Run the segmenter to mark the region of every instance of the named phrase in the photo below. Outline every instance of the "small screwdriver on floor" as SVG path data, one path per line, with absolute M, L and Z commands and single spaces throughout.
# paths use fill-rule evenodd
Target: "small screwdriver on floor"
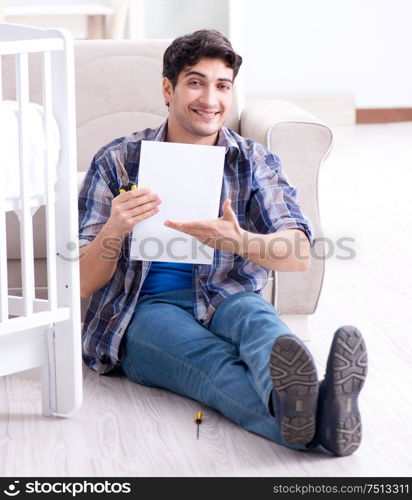
M 198 410 L 195 416 L 195 422 L 197 425 L 197 439 L 199 439 L 199 433 L 200 425 L 202 421 L 202 412 Z

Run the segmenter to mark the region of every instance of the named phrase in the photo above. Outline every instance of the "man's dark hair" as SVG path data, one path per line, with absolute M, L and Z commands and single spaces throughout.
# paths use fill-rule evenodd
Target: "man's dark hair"
M 233 69 L 235 78 L 242 63 L 242 58 L 234 50 L 229 40 L 218 31 L 210 29 L 202 29 L 186 35 L 176 38 L 166 50 L 163 59 L 163 77 L 167 77 L 171 81 L 174 89 L 177 83 L 178 76 L 185 66 L 193 66 L 198 63 L 200 59 L 206 57 L 223 59 L 229 67 Z

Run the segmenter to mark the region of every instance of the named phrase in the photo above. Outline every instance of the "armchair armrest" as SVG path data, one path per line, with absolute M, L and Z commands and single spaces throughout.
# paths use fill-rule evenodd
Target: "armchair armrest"
M 313 257 L 310 269 L 304 272 L 274 273 L 272 301 L 278 312 L 283 315 L 312 314 L 316 308 L 322 284 L 324 272 L 324 246 L 319 214 L 318 199 L 318 172 L 320 165 L 327 157 L 331 150 L 332 140 L 332 132 L 325 124 L 306 111 L 286 101 L 269 100 L 251 103 L 241 112 L 240 125 L 241 135 L 256 140 L 264 145 L 280 158 L 283 169 L 292 185 L 297 188 L 298 202 L 304 213 L 310 220 L 313 227 L 315 242 L 312 253 Z
M 307 111 L 287 101 L 277 100 L 263 100 L 254 102 L 248 105 L 242 110 L 240 120 L 242 132 L 243 136 L 252 138 L 264 145 L 266 145 L 272 129 L 276 124 L 287 122 L 301 122 L 309 124 L 323 125 L 330 131 L 327 126 L 316 117 Z

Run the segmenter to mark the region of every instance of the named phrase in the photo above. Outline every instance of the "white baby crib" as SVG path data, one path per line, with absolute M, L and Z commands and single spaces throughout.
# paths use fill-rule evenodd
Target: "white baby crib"
M 15 101 L 5 101 L 0 94 L 0 122 L 3 128 L 0 140 L 0 259 L 0 376 L 40 367 L 42 376 L 42 412 L 49 416 L 67 415 L 80 406 L 82 398 L 82 377 L 78 251 L 76 157 L 73 42 L 70 35 L 63 30 L 38 28 L 0 23 L 0 62 L 15 65 Z M 35 291 L 32 217 L 41 205 L 45 206 L 45 221 L 47 232 L 47 299 L 36 298 Z M 21 296 L 10 295 L 8 283 L 6 228 L 6 213 L 11 211 L 17 214 L 20 226 L 20 245 L 22 281 Z M 40 57 L 42 68 L 42 107 L 29 102 L 29 57 Z M 5 83 L 10 87 L 10 72 Z M 43 142 L 40 152 L 35 147 Z

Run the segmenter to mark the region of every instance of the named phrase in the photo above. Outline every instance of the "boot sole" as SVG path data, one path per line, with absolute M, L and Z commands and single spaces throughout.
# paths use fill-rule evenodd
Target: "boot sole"
M 275 341 L 270 358 L 270 371 L 275 394 L 273 401 L 275 417 L 279 419 L 281 435 L 284 442 L 290 445 L 306 445 L 313 439 L 316 429 L 316 414 L 318 395 L 318 381 L 315 364 L 311 355 L 294 337 L 285 335 L 280 337 Z
M 361 334 L 355 327 L 340 327 L 335 334 L 331 349 L 331 357 L 328 363 L 326 386 L 325 387 L 329 410 L 324 423 L 329 430 L 328 438 L 330 451 L 339 456 L 351 455 L 360 446 L 362 435 L 361 417 L 358 406 L 358 397 L 366 379 L 367 369 L 367 357 L 366 346 Z

